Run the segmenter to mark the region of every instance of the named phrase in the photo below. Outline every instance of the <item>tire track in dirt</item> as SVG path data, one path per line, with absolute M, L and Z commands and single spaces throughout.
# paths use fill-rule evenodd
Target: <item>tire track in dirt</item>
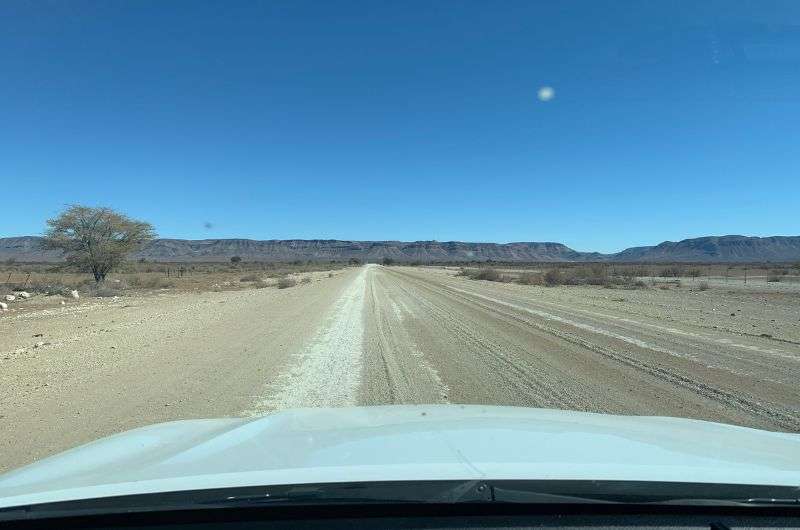
M 764 404 L 759 400 L 727 391 L 705 381 L 701 381 L 675 370 L 648 362 L 638 357 L 635 351 L 625 352 L 625 348 L 611 348 L 596 340 L 588 339 L 578 334 L 554 327 L 552 323 L 579 330 L 595 336 L 600 335 L 610 339 L 627 343 L 631 347 L 672 355 L 681 355 L 680 353 L 660 348 L 638 339 L 621 335 L 545 312 L 501 300 L 493 296 L 487 296 L 434 282 L 430 279 L 394 270 L 393 273 L 424 286 L 433 292 L 447 293 L 454 299 L 468 299 L 488 312 L 502 314 L 557 337 L 620 364 L 664 381 L 722 405 L 762 419 L 760 423 L 786 430 L 800 431 L 800 416 L 796 410 L 775 404 Z M 519 312 L 525 313 L 528 317 L 519 317 Z M 539 318 L 538 322 L 530 317 Z
M 524 404 L 531 406 L 603 412 L 606 408 L 594 401 L 584 385 L 577 384 L 570 375 L 547 363 L 541 355 L 537 356 L 528 348 L 533 342 L 529 340 L 521 349 L 493 330 L 498 320 L 502 320 L 502 315 L 481 313 L 478 321 L 470 321 L 459 306 L 451 300 L 436 300 L 427 295 L 414 280 L 403 278 L 393 287 L 417 304 L 417 322 L 436 327 L 449 343 L 458 345 L 449 358 L 442 358 L 444 348 L 431 353 L 440 364 L 444 363 L 455 369 L 456 365 L 479 366 L 482 386 L 489 384 L 492 394 L 480 395 L 475 388 L 466 388 L 462 380 L 449 385 L 468 395 L 467 401 L 500 404 Z M 511 402 L 502 396 L 509 394 L 515 396 Z
M 708 328 L 701 331 L 683 329 L 673 326 L 648 322 L 641 317 L 637 319 L 626 316 L 613 315 L 606 311 L 589 310 L 522 296 L 518 293 L 504 293 L 507 302 L 545 307 L 549 312 L 564 315 L 571 319 L 579 318 L 596 323 L 595 327 L 603 326 L 608 329 L 619 329 L 622 334 L 632 334 L 647 337 L 647 341 L 668 341 L 680 348 L 680 353 L 674 346 L 669 353 L 689 357 L 708 366 L 716 366 L 739 375 L 747 375 L 754 369 L 774 369 L 776 361 L 782 364 L 783 370 L 773 373 L 774 381 L 792 385 L 800 375 L 800 350 L 785 347 L 767 346 L 741 342 L 720 336 L 722 329 L 712 334 Z M 727 332 L 726 333 L 763 341 L 765 337 Z M 447 284 L 452 288 L 458 289 L 451 284 Z M 465 292 L 474 293 L 474 289 Z M 771 341 L 778 342 L 771 338 L 767 338 Z M 782 341 L 788 345 L 789 341 Z
M 414 314 L 399 295 L 384 282 L 385 275 L 376 267 L 369 276 L 367 291 L 367 302 L 365 346 L 367 361 L 367 373 L 364 378 L 365 382 L 362 392 L 362 401 L 367 404 L 448 403 L 449 388 L 443 382 L 438 372 L 428 361 L 408 332 L 407 327 Z

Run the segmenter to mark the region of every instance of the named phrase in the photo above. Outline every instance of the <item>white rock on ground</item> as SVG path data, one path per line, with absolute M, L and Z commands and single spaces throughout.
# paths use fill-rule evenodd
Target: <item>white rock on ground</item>
M 13 295 L 5 295 L 4 298 L 5 301 L 10 302 L 15 300 L 17 298 Z
M 80 298 L 79 293 L 77 290 L 74 290 L 70 291 L 70 296 L 74 299 L 78 299 Z
M 16 295 L 21 298 L 26 299 L 30 298 L 31 295 L 28 292 L 23 291 L 16 293 Z
M 6 311 L 8 310 L 8 306 L 6 303 L 2 302 L 0 302 L 0 311 Z

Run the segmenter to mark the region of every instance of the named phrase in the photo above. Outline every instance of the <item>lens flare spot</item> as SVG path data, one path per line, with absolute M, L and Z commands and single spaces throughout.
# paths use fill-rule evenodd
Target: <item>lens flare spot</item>
M 548 86 L 544 86 L 540 88 L 537 93 L 537 96 L 540 101 L 546 102 L 552 100 L 555 96 L 555 91 L 552 87 Z

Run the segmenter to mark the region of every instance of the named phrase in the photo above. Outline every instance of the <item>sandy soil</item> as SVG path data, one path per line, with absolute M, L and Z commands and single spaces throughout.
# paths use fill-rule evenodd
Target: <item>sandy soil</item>
M 691 417 L 800 433 L 800 301 L 794 292 L 745 290 L 713 285 L 710 290 L 672 289 L 623 290 L 568 286 L 551 288 L 469 280 L 444 269 L 368 266 L 316 277 L 314 282 L 283 290 L 273 288 L 211 293 L 174 293 L 83 301 L 79 304 L 17 313 L 0 317 L 0 469 L 9 469 L 96 438 L 146 424 L 177 419 L 261 414 L 284 407 L 398 403 L 478 403 L 547 407 L 617 413 Z

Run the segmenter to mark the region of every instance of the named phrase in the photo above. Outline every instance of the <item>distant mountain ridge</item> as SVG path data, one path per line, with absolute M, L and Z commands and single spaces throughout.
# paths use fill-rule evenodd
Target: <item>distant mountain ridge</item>
M 423 241 L 408 242 L 396 241 L 289 240 L 211 239 L 201 240 L 157 239 L 131 257 L 135 259 L 143 258 L 150 261 L 193 262 L 226 261 L 236 255 L 248 261 L 341 260 L 379 261 L 385 258 L 391 258 L 399 262 L 497 261 L 510 262 L 572 262 L 595 261 L 634 262 L 729 262 L 800 261 L 800 236 L 753 237 L 730 235 L 704 237 L 673 242 L 667 241 L 654 246 L 634 247 L 612 254 L 576 251 L 560 243 L 550 242 L 483 243 Z M 0 238 L 0 260 L 14 259 L 21 262 L 44 261 L 58 261 L 62 259 L 58 252 L 41 248 L 41 237 L 33 236 Z
M 684 240 L 677 242 L 666 241 L 654 246 L 629 248 L 613 255 L 614 261 L 625 261 L 662 262 L 666 261 L 719 262 L 738 262 L 769 261 L 780 262 L 800 260 L 800 236 L 751 237 L 734 235 L 726 236 L 710 236 Z
M 580 254 L 559 243 L 515 243 L 505 244 L 422 241 L 412 242 L 390 241 L 294 240 L 268 240 L 264 241 L 243 239 L 179 240 L 170 239 L 161 239 L 155 241 L 136 255 L 155 260 L 170 259 L 194 261 L 205 261 L 240 256 L 246 260 L 288 261 L 293 260 L 344 260 L 355 258 L 364 261 L 373 261 L 390 258 L 400 261 L 444 261 L 463 260 L 560 261 L 578 259 Z

